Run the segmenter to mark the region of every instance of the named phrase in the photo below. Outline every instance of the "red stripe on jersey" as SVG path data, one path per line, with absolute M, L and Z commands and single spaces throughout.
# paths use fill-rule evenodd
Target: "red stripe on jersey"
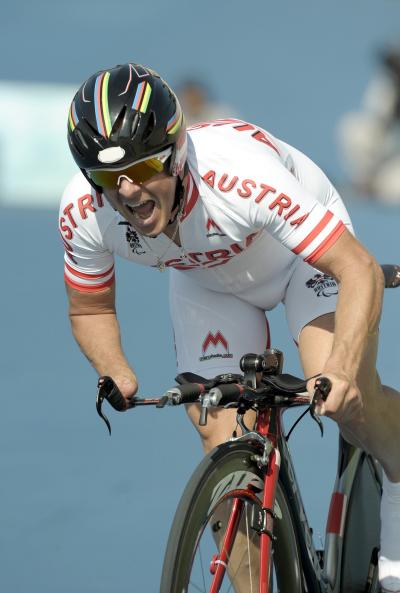
M 344 507 L 345 498 L 343 494 L 335 491 L 332 495 L 326 529 L 326 533 L 341 535 L 342 515 Z
M 299 245 L 292 250 L 296 254 L 300 254 L 318 235 L 326 226 L 333 217 L 333 212 L 327 211 L 324 216 L 314 229 L 313 229 Z
M 304 261 L 312 265 L 334 244 L 346 228 L 343 222 L 341 220 L 336 226 L 332 232 L 327 236 L 317 249 L 312 252 Z
M 86 285 L 76 282 L 72 281 L 65 273 L 64 278 L 66 283 L 72 288 L 80 292 L 94 292 L 102 290 L 112 285 L 115 278 L 114 274 L 108 281 L 97 285 Z
M 112 265 L 110 269 L 107 271 L 103 273 L 99 274 L 91 274 L 80 272 L 71 267 L 67 262 L 65 262 L 65 266 L 71 274 L 79 278 L 85 279 L 92 280 L 103 278 L 110 274 L 114 267 L 114 265 Z
M 235 129 L 239 131 L 255 130 L 253 129 L 255 129 L 254 125 L 244 122 L 239 125 L 235 126 Z
M 182 216 L 180 220 L 182 221 L 187 218 L 190 213 L 194 207 L 197 201 L 199 196 L 199 192 L 191 174 L 190 175 L 190 176 L 193 186 L 191 193 L 191 194 L 186 197 L 186 199 Z

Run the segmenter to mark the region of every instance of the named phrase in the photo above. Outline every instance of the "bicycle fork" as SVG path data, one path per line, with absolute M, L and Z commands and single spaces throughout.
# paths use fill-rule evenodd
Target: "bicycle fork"
M 261 511 L 262 515 L 261 519 L 260 542 L 260 593 L 268 593 L 270 580 L 270 573 L 272 565 L 272 542 L 274 538 L 273 531 L 273 525 L 275 517 L 274 509 L 274 505 L 280 465 L 280 454 L 278 449 L 274 448 L 270 453 L 266 470 L 266 475 L 264 481 L 263 504 Z
M 228 562 L 235 539 L 239 526 L 243 510 L 244 503 L 241 499 L 236 498 L 233 503 L 232 509 L 229 518 L 223 541 L 219 555 L 213 558 L 211 565 L 211 570 L 214 576 L 209 593 L 219 593 L 222 582 L 224 578 Z
M 255 456 L 255 461 L 265 469 L 264 489 L 261 509 L 253 507 L 253 515 L 251 519 L 251 528 L 258 532 L 259 538 L 259 588 L 257 593 L 269 593 L 270 574 L 272 563 L 273 524 L 275 519 L 274 506 L 280 463 L 280 451 L 273 447 L 270 441 L 266 441 L 263 456 Z M 232 549 L 242 516 L 245 504 L 240 498 L 236 498 L 233 503 L 223 540 L 220 553 L 212 559 L 211 568 L 213 580 L 208 593 L 219 593 L 225 574 Z

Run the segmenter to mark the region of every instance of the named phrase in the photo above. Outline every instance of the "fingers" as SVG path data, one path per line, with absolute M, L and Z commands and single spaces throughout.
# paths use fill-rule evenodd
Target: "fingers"
M 132 408 L 132 401 L 137 392 L 138 388 L 138 384 L 135 377 L 128 377 L 125 375 L 119 376 L 114 374 L 113 379 L 116 384 L 125 400 L 126 404 L 126 409 Z
M 356 384 L 344 376 L 340 376 L 329 373 L 322 373 L 331 381 L 332 385 L 330 393 L 325 401 L 316 394 L 315 411 L 316 414 L 329 417 L 340 424 L 348 424 L 360 417 L 362 409 L 362 401 L 360 392 Z M 309 382 L 308 388 L 314 397 L 314 392 L 316 380 L 314 379 Z

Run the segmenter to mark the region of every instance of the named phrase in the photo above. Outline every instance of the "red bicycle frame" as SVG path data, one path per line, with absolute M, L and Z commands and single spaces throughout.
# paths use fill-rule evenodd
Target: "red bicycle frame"
M 280 465 L 280 454 L 277 443 L 282 431 L 282 409 L 277 408 L 259 411 L 255 431 L 272 444 L 273 448 L 268 457 L 265 467 L 264 484 L 262 504 L 262 509 L 265 520 L 261 530 L 260 537 L 259 572 L 260 576 L 259 583 L 259 593 L 269 593 L 272 543 L 273 537 L 274 505 Z M 228 559 L 232 550 L 242 514 L 244 503 L 242 499 L 235 498 L 229 518 L 220 553 L 212 562 L 215 572 L 209 593 L 218 593 L 226 571 Z

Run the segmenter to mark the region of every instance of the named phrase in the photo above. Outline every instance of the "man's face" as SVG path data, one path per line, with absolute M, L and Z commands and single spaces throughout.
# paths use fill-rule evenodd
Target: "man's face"
M 118 186 L 115 190 L 106 189 L 104 194 L 114 208 L 142 235 L 151 236 L 157 236 L 165 230 L 171 218 L 175 195 L 177 178 L 162 171 L 140 185 L 121 174 Z

